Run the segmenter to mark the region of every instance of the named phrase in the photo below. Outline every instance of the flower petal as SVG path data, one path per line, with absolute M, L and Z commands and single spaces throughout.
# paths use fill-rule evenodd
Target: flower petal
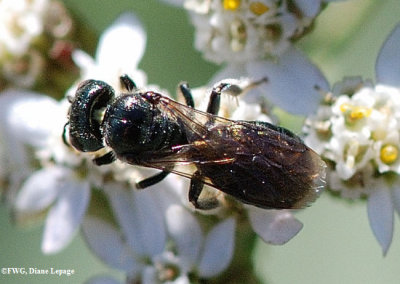
M 389 85 L 395 87 L 400 87 L 400 47 L 400 26 L 398 24 L 386 40 L 381 49 L 377 58 L 375 69 L 376 69 L 376 78 L 378 83 L 383 84 Z
M 99 41 L 96 57 L 99 65 L 106 66 L 115 71 L 120 70 L 124 73 L 130 73 L 131 70 L 135 71 L 141 58 L 144 54 L 146 42 L 146 34 L 140 22 L 133 13 L 124 13 L 104 32 Z
M 0 97 L 0 121 L 2 121 L 2 125 L 0 125 L 0 130 L 8 138 L 9 136 L 14 137 L 21 143 L 29 144 L 36 147 L 43 146 L 47 138 L 52 132 L 54 128 L 59 126 L 59 122 L 64 115 L 60 109 L 58 102 L 49 97 L 26 91 L 12 89 L 4 92 L 3 91 Z
M 172 238 L 175 242 L 181 263 L 185 266 L 185 270 L 189 271 L 199 258 L 199 252 L 203 241 L 203 237 L 201 229 L 199 224 L 196 218 L 187 210 L 180 206 L 176 205 L 171 205 L 168 209 L 166 213 L 167 228 Z
M 65 247 L 71 240 L 74 236 L 81 222 L 90 198 L 90 188 L 87 182 L 75 180 L 71 178 L 59 187 L 60 195 L 57 201 L 50 210 L 46 219 L 42 243 L 42 251 L 46 254 L 56 253 Z
M 135 253 L 144 256 L 154 256 L 161 253 L 164 249 L 167 237 L 166 234 L 163 213 L 160 207 L 155 201 L 152 190 L 135 191 L 129 190 L 118 184 L 108 184 L 105 188 L 111 201 L 112 207 L 115 213 L 129 245 L 130 245 Z
M 191 283 L 187 275 L 182 275 L 172 281 L 171 284 L 189 284 Z
M 248 74 L 251 78 L 260 79 L 264 77 L 268 78 L 268 82 L 257 88 L 262 95 L 266 97 L 274 104 L 290 112 L 298 114 L 308 114 L 314 112 L 322 98 L 321 94 L 319 93 L 318 89 L 329 90 L 329 85 L 320 70 L 299 51 L 295 49 L 291 49 L 283 55 L 277 63 L 268 60 L 250 62 L 247 64 L 248 70 Z
M 142 274 L 141 283 L 144 284 L 149 284 L 158 283 L 157 271 L 155 267 L 151 266 L 146 266 L 143 270 Z
M 95 67 L 96 63 L 95 61 L 90 55 L 83 51 L 78 49 L 75 49 L 72 54 L 72 58 L 74 62 L 79 68 L 83 70 L 86 69 L 92 69 Z M 74 92 L 77 86 L 73 86 Z
M 120 232 L 116 230 L 113 226 L 102 220 L 95 217 L 87 216 L 82 225 L 82 231 L 89 246 L 94 253 L 102 260 L 113 268 L 120 269 L 130 273 L 132 272 L 139 271 L 140 265 L 129 251 L 129 247 L 124 242 Z
M 58 104 L 54 99 L 31 92 L 14 89 L 10 89 L 0 93 L 0 144 L 2 148 L 0 151 L 0 176 L 8 178 L 8 191 L 5 197 L 11 203 L 15 202 L 16 194 L 22 183 L 34 170 L 31 161 L 33 157 L 28 145 L 34 148 L 45 146 L 54 129 L 59 129 L 63 123 L 59 124 L 62 116 L 65 121 L 65 117 Z
M 371 228 L 377 240 L 381 246 L 383 251 L 384 256 L 386 254 L 390 246 L 392 240 L 393 232 L 393 219 L 394 211 L 393 204 L 391 198 L 390 189 L 386 188 L 373 190 L 368 199 L 367 208 L 368 216 Z
M 295 4 L 306 17 L 315 17 L 317 14 L 321 9 L 321 0 L 295 0 Z
M 204 246 L 203 254 L 198 266 L 198 271 L 200 276 L 208 278 L 208 277 L 212 277 L 220 273 L 227 268 L 231 261 L 233 255 L 234 245 L 234 236 L 236 223 L 234 218 L 229 218 L 215 226 L 209 233 L 206 238 Z
M 60 187 L 64 181 L 65 169 L 61 167 L 51 167 L 47 168 L 44 168 L 32 174 L 29 178 L 23 185 L 17 197 L 15 205 L 15 209 L 19 212 L 25 213 L 28 212 L 36 212 L 44 209 L 49 206 L 56 198 L 59 192 Z
M 210 81 L 211 86 L 220 81 L 227 79 L 232 79 L 230 78 L 237 79 L 247 75 L 247 71 L 245 66 L 242 64 L 230 63 L 232 64 L 228 64 L 225 68 L 223 68 L 214 75 Z
M 301 230 L 303 226 L 301 222 L 294 218 L 294 216 L 287 210 L 265 210 L 257 208 L 252 208 L 248 210 L 249 215 L 249 219 L 254 230 L 266 243 L 270 243 L 276 245 L 280 245 L 284 244 L 294 237 Z

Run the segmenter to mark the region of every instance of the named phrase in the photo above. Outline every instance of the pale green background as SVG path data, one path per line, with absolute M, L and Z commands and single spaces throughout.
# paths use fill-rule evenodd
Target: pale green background
M 304 228 L 297 237 L 283 247 L 271 246 L 258 242 L 254 260 L 257 270 L 266 283 L 400 283 L 400 240 L 398 231 L 400 224 L 396 213 L 395 220 L 395 232 L 392 245 L 386 257 L 382 256 L 381 250 L 373 236 L 368 223 L 364 202 L 348 203 L 325 194 L 311 207 L 299 213 L 298 217 L 304 224 Z M 149 82 L 159 85 L 173 92 L 177 83 L 182 80 L 189 81 L 193 87 L 205 84 L 218 67 L 202 60 L 200 54 L 192 49 L 193 32 L 186 15 L 183 11 L 162 4 L 156 0 L 146 1 L 67 0 L 66 4 L 99 33 L 112 22 L 119 13 L 125 11 L 134 11 L 143 22 L 148 34 L 147 50 L 140 66 L 148 75 Z M 304 40 L 300 44 L 323 70 L 331 83 L 339 80 L 345 75 L 362 75 L 366 78 L 374 78 L 374 65 L 376 56 L 383 41 L 400 19 L 400 4 L 399 0 L 383 1 L 360 0 L 334 4 L 326 10 L 320 18 L 313 34 Z M 0 267 L 25 267 L 75 269 L 76 275 L 69 277 L 32 276 L 23 278 L 7 275 L 0 275 L 0 283 L 80 283 L 97 273 L 109 273 L 109 269 L 91 255 L 80 237 L 76 238 L 66 250 L 54 256 L 43 256 L 40 251 L 40 243 L 42 228 L 26 229 L 18 229 L 11 225 L 5 208 L 3 205 L 0 209 Z

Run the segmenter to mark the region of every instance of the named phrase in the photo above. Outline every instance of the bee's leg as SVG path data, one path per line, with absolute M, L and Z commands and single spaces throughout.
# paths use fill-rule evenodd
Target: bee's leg
M 98 166 L 109 164 L 115 161 L 116 159 L 114 152 L 111 151 L 99 157 L 93 159 L 93 162 Z
M 156 174 L 137 183 L 136 184 L 136 188 L 139 189 L 143 189 L 153 185 L 163 180 L 169 173 L 168 171 L 163 171 L 161 172 Z
M 260 80 L 249 82 L 243 86 L 239 81 L 229 82 L 221 82 L 212 89 L 209 102 L 207 109 L 207 112 L 214 115 L 217 115 L 220 107 L 220 97 L 222 92 L 225 92 L 232 96 L 236 97 L 245 93 L 255 87 L 263 83 L 265 83 L 269 80 L 266 78 L 261 78 Z
M 227 87 L 231 85 L 227 83 L 220 83 L 220 84 L 213 88 L 211 92 L 210 98 L 207 109 L 207 112 L 214 115 L 217 115 L 219 111 L 220 107 L 220 99 L 222 90 Z
M 125 75 L 120 76 L 120 81 L 122 86 L 128 91 L 133 91 L 137 89 L 137 87 L 135 83 L 128 75 L 124 74 Z
M 191 181 L 189 191 L 189 201 L 198 209 L 207 210 L 216 208 L 219 204 L 218 200 L 215 198 L 211 198 L 200 200 L 199 199 L 199 198 L 204 186 L 204 184 L 201 179 L 201 176 L 198 170 L 193 175 Z
M 178 85 L 178 92 L 180 92 L 184 98 L 187 106 L 194 108 L 194 102 L 192 94 L 189 85 L 185 82 L 183 82 Z

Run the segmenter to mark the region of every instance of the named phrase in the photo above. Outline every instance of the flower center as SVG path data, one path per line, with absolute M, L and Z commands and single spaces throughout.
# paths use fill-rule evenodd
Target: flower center
M 346 116 L 346 118 L 349 122 L 353 122 L 370 116 L 372 112 L 372 109 L 368 107 L 362 106 L 354 106 L 348 103 L 343 103 L 340 107 L 341 112 Z
M 250 11 L 254 13 L 255 15 L 259 16 L 263 14 L 268 11 L 269 11 L 270 8 L 268 6 L 263 3 L 259 2 L 252 2 L 250 5 Z
M 399 152 L 398 148 L 396 146 L 389 144 L 384 146 L 383 146 L 380 151 L 380 157 L 383 163 L 387 164 L 391 164 L 395 162 L 397 160 Z
M 241 1 L 239 0 L 223 0 L 223 7 L 225 10 L 229 10 L 234 11 L 238 9 L 241 3 Z

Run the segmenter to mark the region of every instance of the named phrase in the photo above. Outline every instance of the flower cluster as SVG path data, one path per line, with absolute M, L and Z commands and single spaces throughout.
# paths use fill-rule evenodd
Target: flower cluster
M 50 59 L 63 65 L 65 69 L 69 59 L 68 54 L 71 48 L 68 38 L 72 32 L 72 20 L 61 2 L 53 0 L 16 1 L 8 0 L 0 1 L 0 78 L 1 90 L 6 85 L 10 84 L 15 86 L 28 87 L 32 87 L 40 81 L 44 79 L 42 75 L 48 67 Z
M 398 26 L 384 44 L 379 55 L 376 65 L 378 83 L 374 85 L 371 81 L 365 81 L 357 77 L 346 79 L 334 85 L 331 92 L 326 95 L 315 115 L 309 116 L 306 122 L 305 130 L 307 134 L 305 141 L 321 155 L 327 162 L 329 166 L 328 179 L 328 188 L 345 198 L 355 199 L 368 198 L 368 214 L 371 226 L 385 254 L 391 243 L 393 231 L 393 214 L 394 208 L 399 209 L 400 179 L 400 154 L 399 150 L 400 140 L 400 89 L 398 85 L 399 71 L 393 69 L 393 62 L 389 60 L 396 54 L 400 54 L 397 44 L 400 39 L 400 30 Z
M 195 40 L 195 47 L 202 52 L 206 59 L 218 63 L 235 61 L 240 62 L 268 57 L 279 57 L 290 47 L 292 43 L 301 37 L 307 32 L 323 6 L 323 1 L 292 1 L 258 0 L 186 0 L 183 5 L 190 12 L 192 21 L 196 29 Z

